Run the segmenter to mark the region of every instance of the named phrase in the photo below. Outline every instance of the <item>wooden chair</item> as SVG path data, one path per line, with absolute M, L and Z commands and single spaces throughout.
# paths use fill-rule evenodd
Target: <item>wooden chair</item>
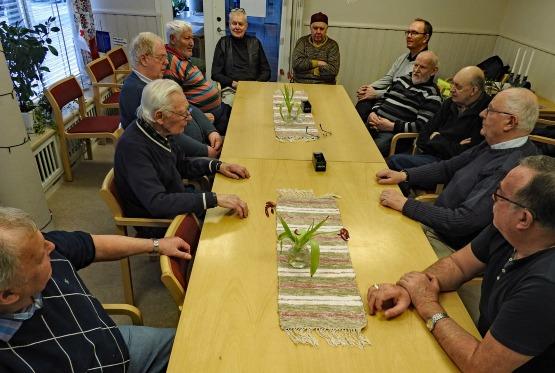
M 87 64 L 86 69 L 92 83 L 95 106 L 98 114 L 103 114 L 108 109 L 119 109 L 119 97 L 122 84 L 117 83 L 116 74 L 113 65 L 107 57 L 101 57 Z M 105 89 L 109 90 L 108 96 L 104 99 L 106 91 Z
M 108 314 L 113 315 L 121 315 L 130 317 L 133 325 L 137 325 L 142 326 L 143 324 L 143 320 L 141 311 L 136 307 L 132 305 L 126 304 L 102 304 L 103 307 Z
M 75 77 L 72 75 L 55 83 L 49 88 L 44 93 L 51 105 L 53 112 L 54 119 L 60 140 L 60 149 L 65 181 L 73 181 L 67 141 L 73 139 L 86 139 L 87 153 L 88 159 L 92 159 L 92 149 L 90 140 L 100 138 L 104 139 L 111 138 L 115 143 L 124 130 L 119 128 L 119 116 L 96 116 L 92 117 L 86 116 L 86 107 L 85 100 L 82 89 Z M 77 99 L 79 108 L 77 122 L 67 130 L 65 125 L 62 110 L 66 105 Z
M 161 279 L 181 312 L 183 303 L 187 288 L 189 279 L 193 264 L 194 257 L 201 233 L 199 223 L 195 215 L 191 214 L 185 215 L 178 215 L 169 227 L 165 237 L 172 237 L 176 236 L 180 237 L 190 245 L 193 258 L 189 261 L 176 258 L 171 258 L 164 255 L 160 255 Z
M 112 49 L 107 52 L 107 57 L 113 65 L 115 71 L 116 77 L 116 82 L 121 82 L 127 75 L 131 73 L 131 71 L 128 59 L 123 47 L 120 46 Z
M 411 154 L 414 154 L 416 149 L 416 138 L 417 138 L 419 134 L 417 133 L 411 132 L 408 132 L 404 133 L 398 133 L 394 135 L 391 141 L 390 146 L 389 156 L 391 156 L 395 154 L 398 141 L 402 139 L 406 139 L 413 138 L 413 143 L 412 150 Z
M 171 219 L 158 219 L 125 217 L 122 210 L 120 200 L 118 196 L 114 180 L 114 170 L 110 169 L 103 182 L 100 190 L 100 194 L 112 213 L 115 224 L 119 234 L 127 236 L 128 232 L 127 227 L 131 226 L 152 227 L 168 227 L 172 221 Z M 129 304 L 134 305 L 134 297 L 130 264 L 129 258 L 125 258 L 120 261 L 121 266 L 125 300 Z

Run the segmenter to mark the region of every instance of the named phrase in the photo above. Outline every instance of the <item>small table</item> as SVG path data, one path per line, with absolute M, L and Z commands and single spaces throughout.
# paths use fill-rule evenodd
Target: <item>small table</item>
M 282 83 L 267 83 L 240 81 L 234 101 L 233 109 L 221 158 L 231 157 L 296 160 L 311 160 L 313 152 L 323 152 L 327 161 L 383 162 L 383 158 L 365 127 L 342 85 L 328 85 L 292 84 L 296 91 L 301 90 L 307 92 L 311 104 L 316 125 L 322 124 L 325 130 L 332 132 L 330 136 L 320 136 L 319 140 L 304 142 L 280 142 L 275 138 L 273 118 L 272 99 L 275 91 L 283 87 Z

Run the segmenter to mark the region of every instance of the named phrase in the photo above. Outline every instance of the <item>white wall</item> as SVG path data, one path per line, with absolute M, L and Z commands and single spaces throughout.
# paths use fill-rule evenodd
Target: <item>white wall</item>
M 507 10 L 503 21 L 500 26 L 500 36 L 497 41 L 494 52 L 509 64 L 513 64 L 517 49 L 521 47 L 521 56 L 525 48 L 528 52 L 528 57 L 535 49 L 535 56 L 529 72 L 529 80 L 532 85 L 532 89 L 538 94 L 555 102 L 555 85 L 553 81 L 555 74 L 555 40 L 553 28 L 553 16 L 555 12 L 555 3 L 551 0 L 533 0 L 525 1 L 509 0 Z

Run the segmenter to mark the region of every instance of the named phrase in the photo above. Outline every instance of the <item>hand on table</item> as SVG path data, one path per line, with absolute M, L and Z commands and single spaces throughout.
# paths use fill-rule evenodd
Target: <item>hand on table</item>
M 370 315 L 374 315 L 377 312 L 382 312 L 387 319 L 393 318 L 404 312 L 411 305 L 411 299 L 408 292 L 402 286 L 391 284 L 376 284 L 369 287 L 367 295 L 369 311 Z
M 225 194 L 217 194 L 217 202 L 218 206 L 231 209 L 241 218 L 246 218 L 248 215 L 248 208 L 247 203 L 241 200 L 237 195 Z
M 396 190 L 384 190 L 380 196 L 380 204 L 398 211 L 402 211 L 403 207 L 407 200 L 407 198 L 402 195 L 402 193 Z
M 439 297 L 440 289 L 439 282 L 435 276 L 431 274 L 419 272 L 409 272 L 401 277 L 397 284 L 405 289 L 408 293 L 413 304 L 422 318 L 426 319 L 431 316 L 430 313 L 434 313 L 436 311 L 426 311 L 430 308 L 435 309 L 439 306 Z
M 222 163 L 220 167 L 219 172 L 223 175 L 230 178 L 237 179 L 241 179 L 247 178 L 251 177 L 247 169 L 243 166 L 235 164 Z
M 190 253 L 190 245 L 183 240 L 179 237 L 167 237 L 159 240 L 159 254 L 183 259 L 190 260 L 192 257 Z
M 404 172 L 401 172 L 388 169 L 384 169 L 382 170 L 381 170 L 376 173 L 377 181 L 380 184 L 398 184 L 405 181 L 407 176 Z

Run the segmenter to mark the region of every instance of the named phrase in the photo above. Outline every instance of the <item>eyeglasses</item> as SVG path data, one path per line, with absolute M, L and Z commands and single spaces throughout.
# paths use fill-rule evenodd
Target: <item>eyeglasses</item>
M 485 109 L 485 116 L 487 116 L 490 112 L 507 115 L 515 117 L 514 116 L 516 115 L 514 114 L 502 111 L 494 110 L 489 106 Z
M 168 112 L 169 112 L 182 117 L 186 119 L 192 118 L 192 110 L 193 110 L 190 106 L 187 110 L 186 114 L 183 114 L 168 110 Z
M 246 12 L 244 8 L 234 8 L 230 10 L 230 13 L 240 12 L 241 13 L 246 14 Z
M 512 200 L 504 196 L 499 193 L 500 189 L 499 186 L 494 193 L 493 192 L 492 196 L 494 203 L 497 203 L 500 199 L 506 201 L 519 207 L 526 210 L 530 211 L 535 220 L 536 218 L 535 213 L 528 207 L 518 202 Z
M 325 137 L 328 136 L 332 135 L 332 132 L 324 129 L 321 123 L 320 122 L 319 126 L 323 136 Z
M 406 36 L 414 36 L 421 35 L 425 35 L 428 33 L 422 32 L 420 32 L 408 30 L 404 32 Z
M 156 60 L 161 63 L 166 63 L 167 61 L 167 55 L 165 54 L 153 55 L 155 54 L 150 54 L 150 56 L 154 58 Z

